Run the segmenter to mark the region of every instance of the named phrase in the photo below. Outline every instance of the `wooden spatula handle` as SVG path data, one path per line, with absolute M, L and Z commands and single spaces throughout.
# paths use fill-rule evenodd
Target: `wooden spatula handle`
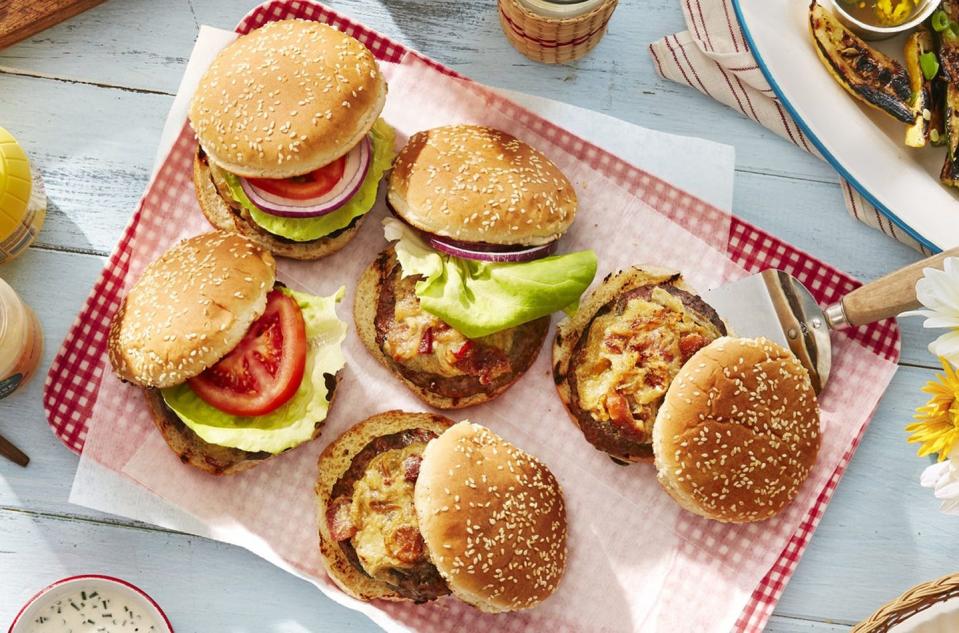
M 923 275 L 923 268 L 942 268 L 944 259 L 948 257 L 959 257 L 959 246 L 910 265 L 867 284 L 846 295 L 841 302 L 846 323 L 855 326 L 867 324 L 898 315 L 902 312 L 917 308 L 919 303 L 916 297 L 915 287 L 917 282 Z
M 29 462 L 29 457 L 18 448 L 1 435 L 0 436 L 0 455 L 7 458 L 22 467 L 26 467 Z

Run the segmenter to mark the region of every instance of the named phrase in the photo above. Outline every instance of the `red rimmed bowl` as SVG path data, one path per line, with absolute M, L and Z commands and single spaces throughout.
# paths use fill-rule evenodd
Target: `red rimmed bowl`
M 90 574 L 69 577 L 56 581 L 38 592 L 21 609 L 11 624 L 8 633 L 52 633 L 61 631 L 63 618 L 77 618 L 81 612 L 103 626 L 113 626 L 112 621 L 122 622 L 125 618 L 135 624 L 142 633 L 174 633 L 168 618 L 155 600 L 140 588 L 122 579 L 103 575 Z M 123 633 L 135 631 L 134 625 L 127 628 L 118 627 L 105 629 L 111 632 Z M 130 612 L 124 611 L 120 601 L 129 606 Z M 104 597 L 108 600 L 105 610 L 103 603 Z M 105 618 L 103 614 L 113 614 L 110 618 Z M 57 603 L 62 611 L 57 613 Z

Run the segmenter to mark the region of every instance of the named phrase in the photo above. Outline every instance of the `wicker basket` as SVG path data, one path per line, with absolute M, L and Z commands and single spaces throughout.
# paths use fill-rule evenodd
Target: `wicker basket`
M 937 604 L 955 598 L 959 598 L 959 572 L 914 587 L 901 595 L 878 610 L 871 616 L 854 627 L 850 633 L 885 633 L 896 625 Z
M 585 14 L 570 18 L 546 17 L 533 12 L 522 5 L 519 0 L 499 0 L 500 21 L 507 38 L 516 49 L 534 61 L 553 64 L 569 62 L 580 58 L 594 48 L 605 34 L 608 23 L 619 0 L 607 0 Z

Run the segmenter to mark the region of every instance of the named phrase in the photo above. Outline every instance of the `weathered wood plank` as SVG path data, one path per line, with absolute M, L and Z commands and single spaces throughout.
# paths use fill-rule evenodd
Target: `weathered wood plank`
M 236 547 L 182 534 L 112 527 L 74 519 L 0 510 L 0 570 L 0 619 L 7 623 L 26 600 L 47 584 L 62 577 L 86 573 L 100 573 L 124 578 L 145 589 L 164 608 L 175 630 L 184 632 L 251 631 L 267 633 L 319 631 L 341 631 L 372 632 L 381 630 L 363 616 L 322 597 L 313 586 Z

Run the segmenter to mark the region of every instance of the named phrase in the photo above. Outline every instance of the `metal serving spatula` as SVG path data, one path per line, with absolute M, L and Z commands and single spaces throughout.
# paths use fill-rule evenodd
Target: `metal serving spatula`
M 839 301 L 823 310 L 803 284 L 786 272 L 770 269 L 709 291 L 703 296 L 731 326 L 731 333 L 743 337 L 763 336 L 791 349 L 809 371 L 817 394 L 828 382 L 831 364 L 830 331 L 852 326 L 866 325 L 918 307 L 915 289 L 916 282 L 922 277 L 924 268 L 942 268 L 944 258 L 959 256 L 958 247 L 910 265 L 850 292 Z

